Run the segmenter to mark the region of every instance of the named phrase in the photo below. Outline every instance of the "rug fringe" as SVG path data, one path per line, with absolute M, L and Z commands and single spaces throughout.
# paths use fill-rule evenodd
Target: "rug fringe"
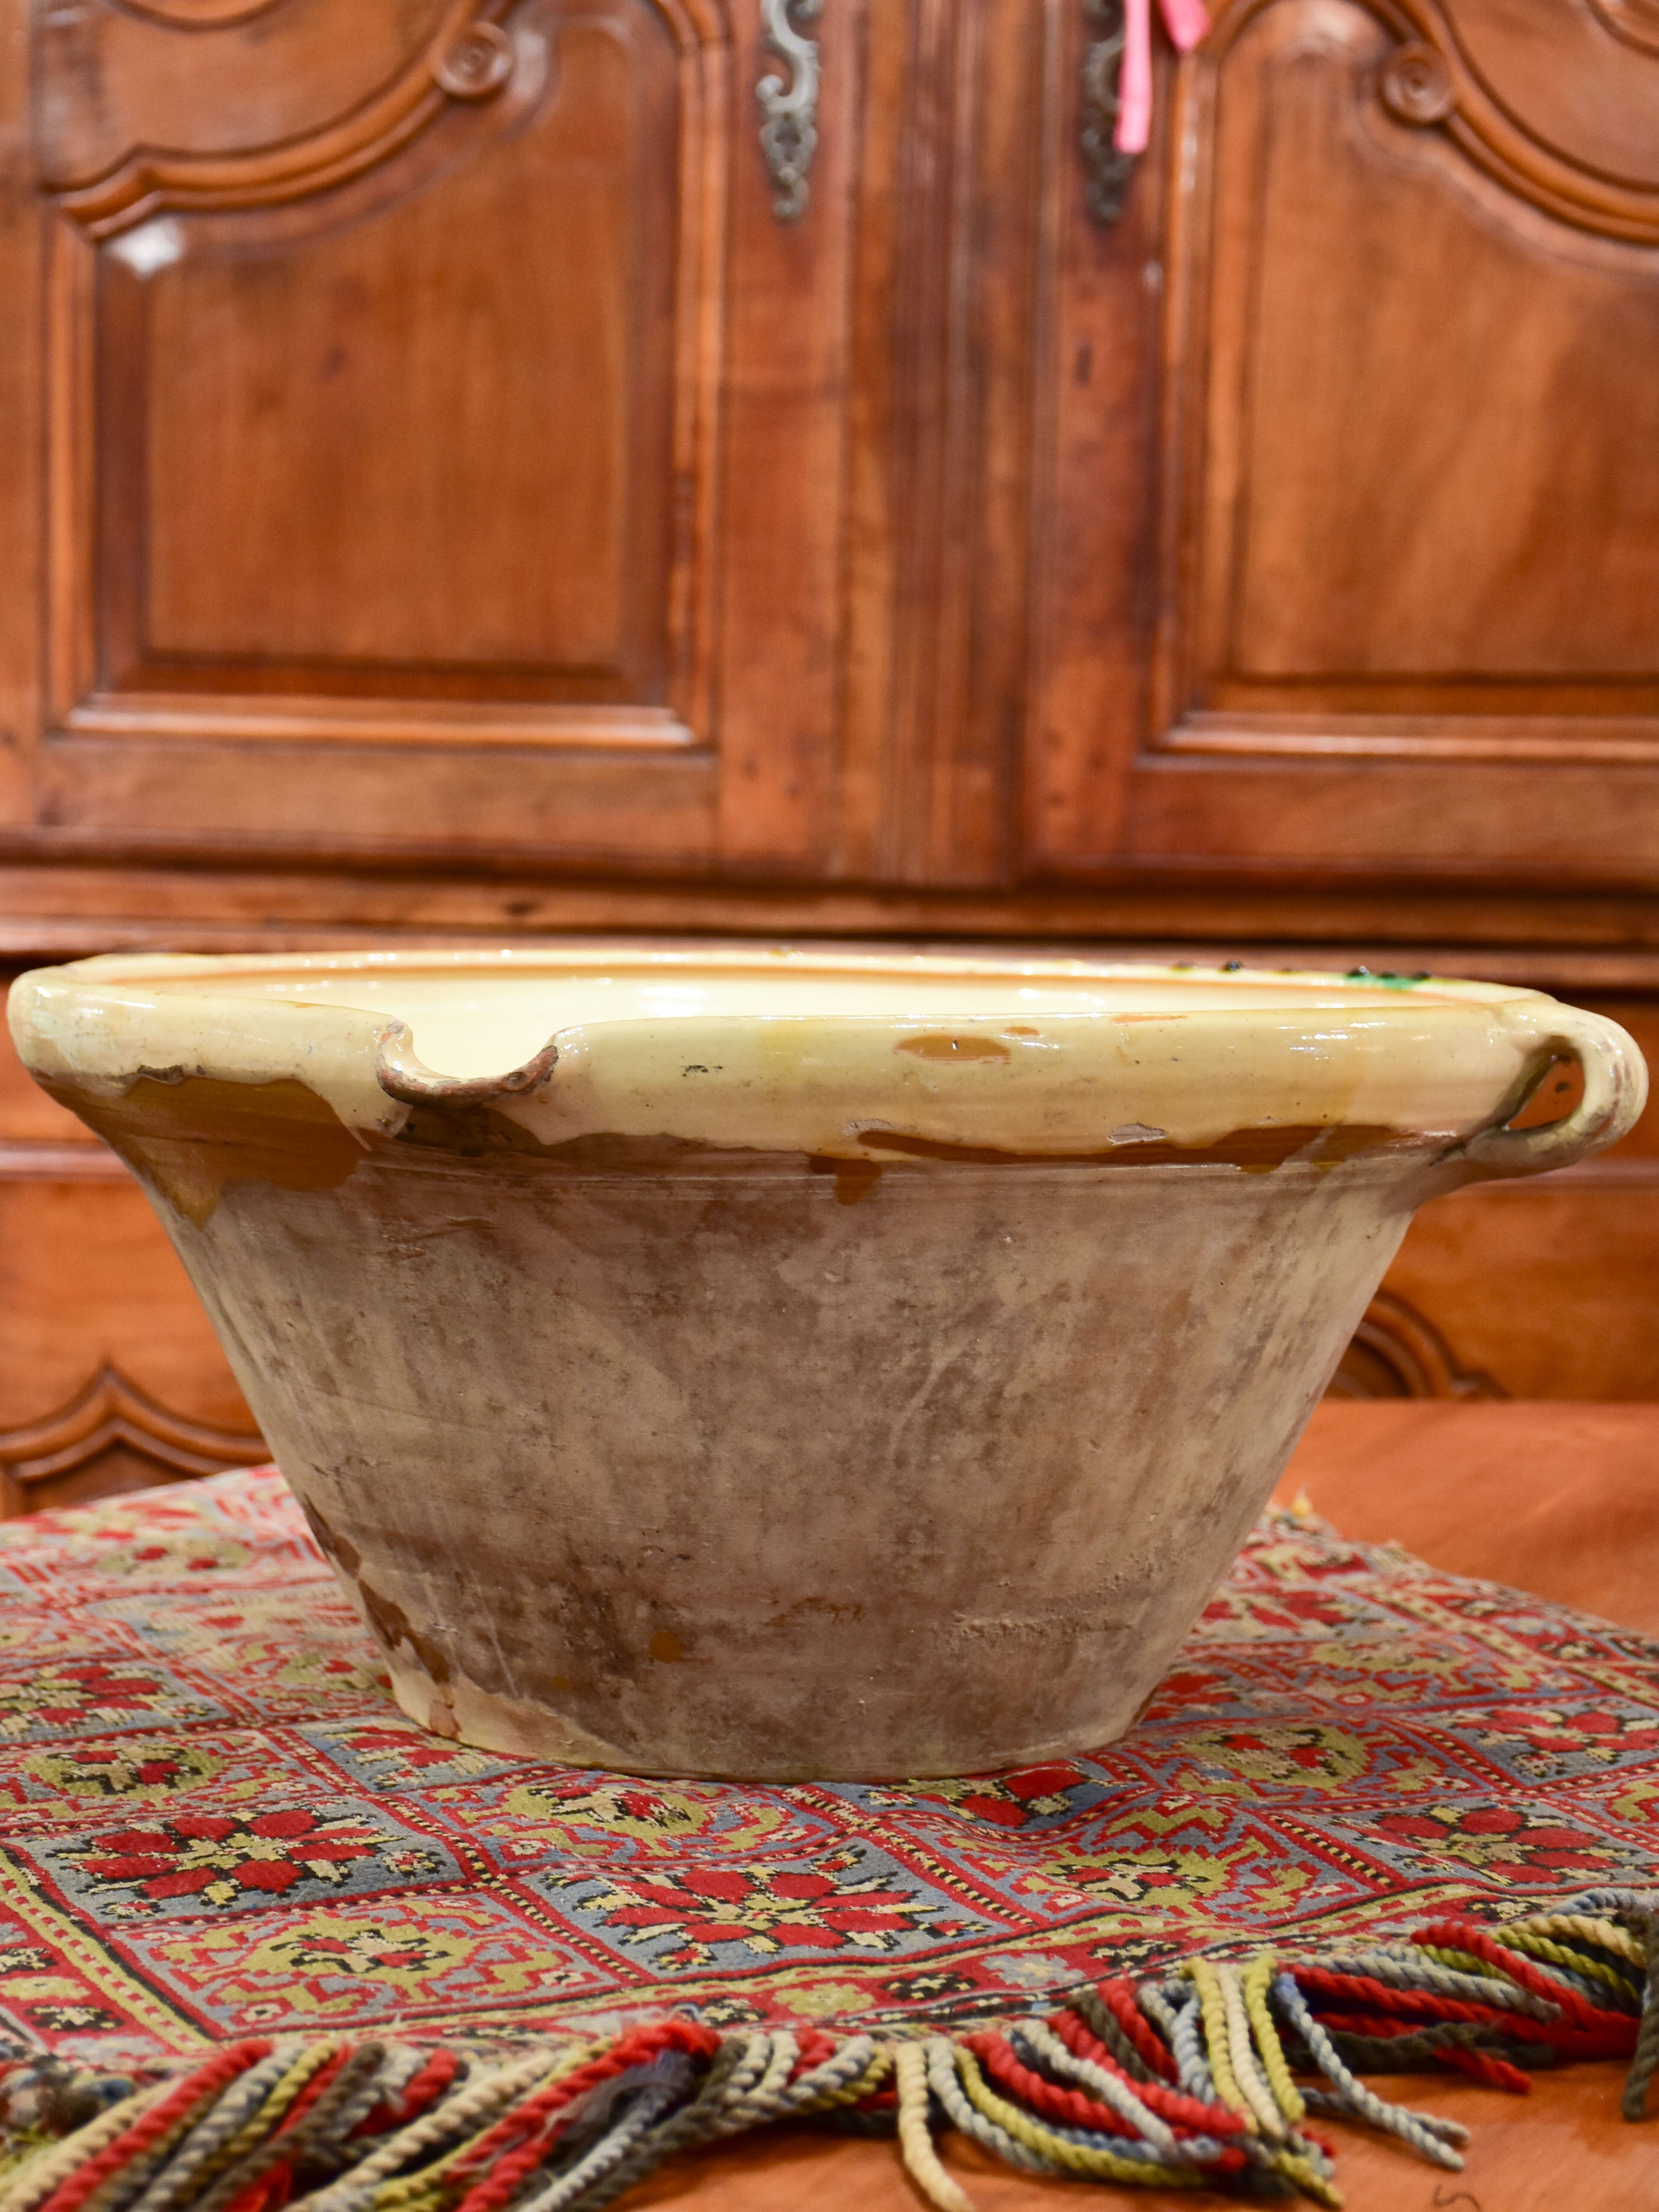
M 509 2053 L 343 2036 L 253 2038 L 216 2051 L 204 2063 L 143 2081 L 0 2045 L 0 2212 L 599 2212 L 674 2155 L 701 2143 L 790 2119 L 893 2131 L 909 2175 L 939 2212 L 972 2212 L 971 2199 L 938 2158 L 935 2131 L 952 2126 L 1022 2171 L 1125 2184 L 1224 2187 L 1340 2205 L 1333 2148 L 1311 2123 L 1333 2114 L 1389 2132 L 1434 2165 L 1459 2172 L 1465 2128 L 1382 2098 L 1359 2074 L 1451 2068 L 1513 2091 L 1529 2087 L 1523 2068 L 1584 2057 L 1627 2058 L 1623 2115 L 1640 2119 L 1659 2058 L 1659 1893 L 1603 1889 L 1505 1925 L 1443 1919 L 1401 1941 L 1294 1959 L 1197 1956 L 1139 1985 L 1122 1977 L 1066 1993 L 1060 2009 L 972 2029 L 890 2039 L 784 2030 L 722 2033 L 678 2015 L 600 2040 Z

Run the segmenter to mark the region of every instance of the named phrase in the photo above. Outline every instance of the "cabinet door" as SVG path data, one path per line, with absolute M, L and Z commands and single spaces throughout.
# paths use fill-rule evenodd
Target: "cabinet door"
M 1659 6 L 1632 0 L 1231 0 L 1200 52 L 1170 72 L 1163 142 L 1133 182 L 1125 222 L 1092 228 L 1075 180 L 1055 277 L 1057 463 L 1047 491 L 1057 517 L 1031 761 L 1030 859 L 1040 873 L 1131 864 L 1423 875 L 1468 872 L 1639 879 L 1659 859 Z M 1078 465 L 1093 452 L 1098 505 L 1090 507 Z
M 837 22 L 841 65 L 816 86 L 800 36 L 768 44 L 754 0 L 90 0 L 35 12 L 35 131 L 45 270 L 46 704 L 31 783 L 40 822 L 80 841 L 191 851 L 515 854 L 695 872 L 721 853 L 744 862 L 813 866 L 825 826 L 817 781 L 832 755 L 853 22 Z M 818 96 L 809 220 L 791 221 L 761 147 L 757 80 L 788 88 Z

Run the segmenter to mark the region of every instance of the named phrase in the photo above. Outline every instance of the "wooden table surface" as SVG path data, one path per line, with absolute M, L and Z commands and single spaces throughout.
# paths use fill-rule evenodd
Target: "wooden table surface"
M 1277 1495 L 1286 1503 L 1301 1492 L 1316 1510 L 1357 1539 L 1397 1541 L 1449 1570 L 1503 1580 L 1659 1634 L 1659 1405 L 1389 1402 L 1322 1406 Z M 1468 2083 L 1427 2077 L 1391 2086 L 1416 2106 L 1462 2118 L 1474 2131 L 1463 2176 L 1444 2173 L 1365 2130 L 1339 2126 L 1339 2185 L 1352 2212 L 1659 2212 L 1659 2091 L 1647 2125 L 1629 2126 L 1617 2112 L 1622 2067 L 1596 2063 L 1535 2077 L 1531 2094 L 1516 2099 Z M 675 2161 L 626 2202 L 709 2212 L 921 2212 L 891 2143 L 828 2138 L 784 2130 Z M 1102 2203 L 1152 2212 L 1197 2212 L 1240 2201 L 1210 2191 L 1121 2191 L 1019 2177 L 954 2135 L 941 2141 L 944 2160 L 982 2212 L 1057 2212 Z

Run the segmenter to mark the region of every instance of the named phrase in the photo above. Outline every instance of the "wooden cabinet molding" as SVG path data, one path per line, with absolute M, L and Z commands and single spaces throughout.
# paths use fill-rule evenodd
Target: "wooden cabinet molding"
M 726 40 L 718 10 L 699 0 L 515 7 L 510 37 L 466 0 L 455 0 L 392 82 L 301 137 L 217 151 L 160 155 L 141 143 L 93 181 L 57 181 L 48 272 L 52 751 L 73 784 L 77 738 L 101 741 L 100 761 L 171 741 L 174 770 L 195 745 L 196 809 L 224 804 L 211 754 L 240 757 L 261 784 L 261 746 L 356 745 L 372 774 L 398 771 L 385 746 L 645 748 L 708 744 L 712 720 L 711 558 L 724 273 Z M 100 64 L 137 132 L 174 95 L 156 53 L 58 15 L 42 27 L 43 70 Z M 282 14 L 244 58 L 261 79 L 307 67 L 303 17 Z M 333 777 L 320 750 L 297 787 L 321 826 Z M 556 488 L 581 548 L 562 562 L 544 545 Z M 47 111 L 79 115 L 72 83 Z M 619 781 L 640 782 L 639 762 L 623 757 Z
M 344 112 L 258 145 L 229 150 L 151 143 L 133 133 L 189 128 L 178 106 L 185 87 L 177 80 L 218 58 L 183 52 L 173 85 L 163 82 L 160 67 L 165 48 L 131 33 L 125 41 L 137 65 L 127 77 L 120 70 L 122 27 L 81 10 L 47 13 L 39 27 L 39 59 L 46 83 L 42 115 L 43 181 L 88 236 L 101 240 L 169 210 L 245 208 L 303 198 L 357 176 L 413 141 L 454 99 L 481 100 L 498 94 L 522 58 L 491 18 L 503 11 L 489 0 L 447 0 L 430 35 L 387 81 Z M 283 1 L 183 10 L 176 4 L 129 7 L 129 12 L 169 29 L 231 29 L 271 13 Z M 116 149 L 104 115 L 76 99 L 69 84 L 91 58 L 102 80 L 109 70 L 133 104 L 125 107 L 126 142 Z M 225 60 L 240 63 L 244 99 L 261 55 L 251 41 Z M 152 244 L 152 253 L 170 250 L 165 235 Z
M 264 1441 L 253 1429 L 234 1430 L 185 1419 L 153 1400 L 114 1367 L 106 1365 L 71 1401 L 43 1421 L 0 1431 L 0 1518 L 80 1503 L 131 1489 L 210 1474 L 265 1458 Z
M 1446 885 L 1375 890 L 1363 884 L 1224 881 L 1170 870 L 1163 883 L 1114 880 L 1098 888 L 1052 884 L 1018 891 L 677 881 L 458 867 L 434 848 L 431 870 L 300 868 L 88 865 L 83 843 L 49 864 L 0 836 L 0 957 L 20 966 L 141 948 L 203 952 L 545 939 L 596 932 L 675 936 L 720 932 L 789 939 L 823 936 L 1040 946 L 1103 957 L 1245 961 L 1253 965 L 1373 968 L 1484 976 L 1565 993 L 1659 988 L 1659 902 L 1637 894 L 1582 898 Z
M 1650 246 L 1659 241 L 1659 76 L 1651 65 L 1659 57 L 1658 19 L 1649 0 L 1589 0 L 1586 7 L 1550 11 L 1547 52 L 1523 13 L 1480 0 L 1386 0 L 1388 21 L 1404 41 L 1387 60 L 1378 82 L 1379 95 L 1392 114 L 1412 127 L 1439 126 L 1455 144 L 1505 186 L 1575 228 Z
M 858 153 L 861 0 L 837 9 L 836 64 L 823 76 L 811 222 L 776 221 L 753 106 L 762 41 L 750 0 L 461 0 L 133 13 L 96 1 L 38 16 L 37 117 L 44 209 L 47 712 L 34 741 L 27 626 L 0 639 L 0 682 L 23 709 L 12 726 L 13 821 L 99 842 L 304 855 L 511 852 L 546 863 L 701 875 L 720 848 L 742 865 L 815 868 L 834 833 L 825 803 L 835 762 L 852 177 Z M 0 283 L 28 299 L 25 223 Z M 32 485 L 9 486 L 24 538 Z
M 3 1016 L 7 976 L 0 973 L 0 1517 L 233 1466 L 264 1455 L 258 1437 L 198 1301 L 141 1189 L 118 1158 L 31 1080 L 15 1055 Z
M 1036 871 L 1078 877 L 1156 860 L 1349 874 L 1386 866 L 1404 884 L 1479 871 L 1496 880 L 1653 882 L 1659 841 L 1659 388 L 1644 368 L 1659 349 L 1659 49 L 1635 46 L 1601 14 L 1533 0 L 1234 0 L 1200 51 L 1173 68 L 1164 138 L 1134 182 L 1123 233 L 1089 236 L 1074 206 L 1058 221 L 1047 278 L 1060 340 L 1048 379 L 1056 405 L 1038 728 L 1028 752 L 1030 856 Z M 1111 398 L 1156 434 L 1143 459 L 1103 431 L 1097 362 L 1116 325 Z M 1067 506 L 1065 485 L 1091 461 L 1118 511 L 1086 519 Z M 1125 593 L 1134 550 L 1157 545 L 1152 589 Z
M 1372 1301 L 1349 1348 L 1342 1358 L 1327 1395 L 1338 1399 L 1413 1398 L 1466 1400 L 1501 1398 L 1507 1395 L 1486 1373 L 1463 1369 L 1443 1334 L 1415 1308 L 1397 1294 L 1384 1289 Z
M 0 296 L 46 305 L 0 333 L 0 404 L 20 429 L 0 471 L 0 819 L 17 854 L 310 870 L 325 925 L 321 872 L 422 867 L 678 886 L 687 927 L 710 879 L 788 927 L 788 894 L 835 883 L 896 928 L 912 896 L 1002 899 L 940 927 L 1045 928 L 1041 902 L 1075 886 L 1066 929 L 1156 932 L 1181 891 L 1325 887 L 1370 902 L 1345 936 L 1440 934 L 1389 907 L 1401 885 L 1538 888 L 1537 943 L 1568 887 L 1621 889 L 1659 911 L 1659 58 L 1646 0 L 1237 0 L 1193 57 L 1160 55 L 1158 124 L 1115 225 L 1101 224 L 1079 142 L 1100 15 L 1080 0 L 836 0 L 815 18 L 811 195 L 796 221 L 778 220 L 756 88 L 779 83 L 779 0 L 228 0 L 39 10 L 33 153 L 24 152 L 23 0 L 0 8 L 0 150 L 22 219 L 0 232 Z M 30 571 L 44 517 L 46 670 Z

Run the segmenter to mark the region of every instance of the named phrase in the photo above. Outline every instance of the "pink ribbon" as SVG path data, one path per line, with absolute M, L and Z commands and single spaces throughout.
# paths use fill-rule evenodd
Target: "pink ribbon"
M 1118 111 L 1113 142 L 1120 152 L 1138 155 L 1146 149 L 1150 136 L 1152 104 L 1150 0 L 1125 0 L 1125 42 L 1119 82 Z M 1202 0 L 1159 0 L 1164 24 L 1172 44 L 1182 53 L 1191 51 L 1204 37 L 1209 27 L 1209 16 Z

